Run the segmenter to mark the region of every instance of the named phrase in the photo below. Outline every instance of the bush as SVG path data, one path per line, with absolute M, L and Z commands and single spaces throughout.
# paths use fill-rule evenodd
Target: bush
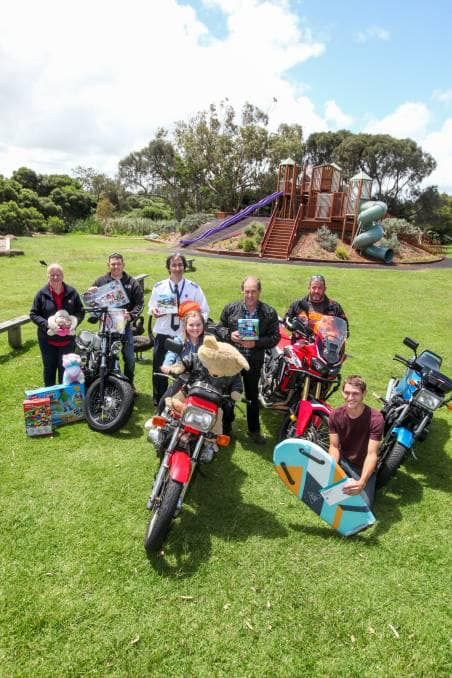
M 239 240 L 237 244 L 237 248 L 241 250 L 243 250 L 244 245 L 244 241 L 243 240 Z
M 249 237 L 253 237 L 255 232 L 255 230 L 253 226 L 248 226 L 244 231 L 245 236 Z
M 64 220 L 57 216 L 50 216 L 47 221 L 47 225 L 51 232 L 55 234 L 59 234 L 64 233 L 67 229 Z
M 210 213 L 199 212 L 188 215 L 181 220 L 181 226 L 186 234 L 194 231 L 201 225 L 205 223 L 214 219 L 214 215 Z
M 243 241 L 243 251 L 246 252 L 253 252 L 257 250 L 257 248 L 255 240 L 251 238 L 245 238 Z
M 390 238 L 393 236 L 397 236 L 401 234 L 413 236 L 421 240 L 422 234 L 422 230 L 404 219 L 396 218 L 387 218 L 382 221 L 382 225 L 385 233 L 385 238 Z
M 396 233 L 392 233 L 389 237 L 384 237 L 379 241 L 378 245 L 380 246 L 389 248 L 393 250 L 394 254 L 398 254 L 400 251 L 400 243 Z
M 261 224 L 260 224 L 257 229 L 256 232 L 258 236 L 262 239 L 264 235 L 265 231 L 265 227 Z
M 103 227 L 101 223 L 97 221 L 96 217 L 93 215 L 85 219 L 80 219 L 75 221 L 71 226 L 70 230 L 73 232 L 85 233 L 94 234 L 102 234 L 104 231 Z
M 337 246 L 335 251 L 336 257 L 342 260 L 348 260 L 349 258 L 349 254 L 345 247 L 343 246 Z
M 327 251 L 332 252 L 336 251 L 337 243 L 337 235 L 332 233 L 326 225 L 322 225 L 317 231 L 316 235 L 316 239 L 320 246 Z

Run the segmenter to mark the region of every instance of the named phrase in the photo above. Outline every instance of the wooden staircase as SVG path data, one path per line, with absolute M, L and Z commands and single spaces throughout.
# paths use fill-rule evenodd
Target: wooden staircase
M 262 244 L 260 257 L 288 260 L 292 243 L 292 238 L 295 226 L 295 219 L 292 219 L 276 217 L 271 220 L 265 237 Z

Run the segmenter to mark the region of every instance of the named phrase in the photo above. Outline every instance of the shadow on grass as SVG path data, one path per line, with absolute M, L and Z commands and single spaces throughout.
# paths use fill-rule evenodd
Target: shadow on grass
M 212 536 L 231 542 L 244 541 L 250 537 L 257 536 L 269 539 L 280 538 L 287 535 L 287 531 L 271 513 L 255 505 L 243 502 L 240 488 L 246 477 L 245 472 L 233 463 L 231 457 L 235 446 L 233 442 L 228 448 L 220 451 L 218 458 L 208 466 L 202 467 L 191 488 L 180 517 L 174 522 L 163 549 L 163 554 L 153 557 L 150 561 L 155 570 L 164 576 L 189 577 L 195 573 L 203 562 L 207 562 L 210 557 Z
M 27 340 L 20 349 L 12 349 L 6 354 L 0 356 L 0 365 L 5 364 L 12 360 L 18 359 L 19 358 L 26 353 L 36 345 L 36 340 Z M 8 348 L 10 348 L 9 345 L 8 343 Z

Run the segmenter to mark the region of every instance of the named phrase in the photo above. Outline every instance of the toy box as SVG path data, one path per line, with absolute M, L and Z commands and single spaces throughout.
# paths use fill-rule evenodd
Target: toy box
M 55 427 L 74 422 L 79 420 L 84 419 L 84 408 L 83 404 L 84 398 L 84 384 L 76 383 L 51 386 L 25 392 L 27 399 L 50 397 L 50 406 L 53 426 Z
M 26 432 L 28 436 L 33 436 L 48 435 L 52 433 L 52 421 L 50 403 L 50 397 L 44 397 L 42 398 L 38 398 L 28 399 L 23 402 Z

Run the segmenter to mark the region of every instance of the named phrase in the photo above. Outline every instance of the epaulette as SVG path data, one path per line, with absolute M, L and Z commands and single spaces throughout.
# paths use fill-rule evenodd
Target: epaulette
M 190 283 L 193 287 L 198 289 L 199 287 L 200 286 L 192 281 L 189 281 Z
M 155 288 L 161 285 L 165 282 L 167 281 L 159 281 L 160 282 L 156 282 L 154 285 L 154 289 Z

